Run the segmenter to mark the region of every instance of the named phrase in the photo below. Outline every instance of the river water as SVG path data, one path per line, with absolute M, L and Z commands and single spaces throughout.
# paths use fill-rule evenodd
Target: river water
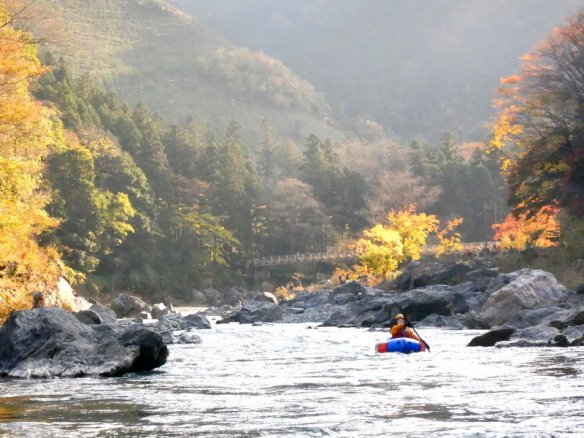
M 179 437 L 186 436 L 233 437 L 418 437 L 436 436 L 471 437 L 523 437 L 584 436 L 584 348 L 510 349 L 464 347 L 479 332 L 430 329 L 418 330 L 431 346 L 431 352 L 406 355 L 394 353 L 374 354 L 374 344 L 388 337 L 383 333 L 359 329 L 313 328 L 308 324 L 280 324 L 256 326 L 216 325 L 210 330 L 200 332 L 204 343 L 197 345 L 171 345 L 168 363 L 154 372 L 115 378 L 92 378 L 37 380 L 0 380 L 0 436 L 29 437 Z

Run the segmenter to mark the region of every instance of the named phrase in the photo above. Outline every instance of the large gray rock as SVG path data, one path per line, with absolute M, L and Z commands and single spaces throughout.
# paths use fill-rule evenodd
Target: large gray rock
M 165 315 L 171 313 L 170 309 L 163 303 L 157 303 L 152 306 L 150 314 L 153 319 L 160 319 Z
M 329 290 L 320 290 L 313 292 L 306 292 L 299 295 L 288 303 L 290 307 L 298 307 L 309 308 L 318 307 L 322 306 L 326 304 L 334 303 L 333 296 Z
M 473 284 L 476 290 L 482 291 L 486 291 L 492 279 L 496 278 L 499 274 L 499 270 L 496 268 L 480 267 L 482 268 L 475 269 L 469 272 L 465 275 L 467 281 L 471 281 Z
M 137 297 L 126 294 L 121 294 L 114 299 L 110 305 L 112 309 L 116 314 L 118 318 L 123 318 L 136 316 L 140 314 L 140 312 L 145 311 L 150 312 L 150 308 L 144 301 Z
M 14 377 L 75 377 L 89 375 L 115 376 L 130 372 L 150 370 L 165 364 L 168 354 L 168 350 L 160 335 L 142 326 L 135 325 L 124 329 L 116 326 L 104 325 L 85 325 L 71 314 L 60 308 L 40 308 L 14 312 L 0 330 L 0 375 Z
M 283 316 L 282 308 L 276 304 L 269 302 L 265 302 L 251 301 L 243 306 L 240 312 L 236 316 L 236 321 L 245 324 L 250 324 L 256 322 L 273 322 L 282 320 Z
M 447 266 L 437 263 L 428 264 L 424 265 L 418 262 L 412 262 L 406 267 L 402 273 L 393 283 L 393 288 L 406 291 L 415 288 L 422 288 L 427 286 L 443 284 L 446 285 L 455 285 L 466 281 L 466 274 L 472 269 L 468 265 L 459 263 Z
M 84 311 L 76 312 L 74 315 L 79 321 L 85 324 L 91 325 L 96 324 L 102 324 L 103 322 L 99 314 L 94 311 L 90 310 L 82 310 Z
M 184 316 L 175 313 L 172 313 L 161 316 L 159 323 L 154 325 L 161 328 L 160 329 L 172 330 L 177 331 L 177 330 L 204 329 L 211 329 L 211 322 L 203 315 L 195 314 L 191 314 Z
M 254 297 L 254 301 L 269 302 L 277 305 L 278 301 L 277 297 L 273 294 L 269 292 L 262 292 Z
M 453 292 L 451 286 L 439 285 L 425 287 L 424 288 L 416 289 L 395 296 L 395 300 L 405 312 L 410 320 L 415 321 L 419 321 L 431 314 L 448 315 L 452 313 L 451 308 L 452 304 Z
M 338 295 L 350 294 L 354 296 L 356 300 L 371 296 L 376 296 L 379 292 L 383 292 L 378 290 L 364 285 L 359 282 L 355 281 L 351 281 L 333 289 L 332 292 L 333 296 Z
M 94 303 L 88 310 L 92 311 L 98 314 L 103 324 L 115 324 L 117 317 L 114 311 L 107 307 L 98 303 Z
M 567 289 L 559 283 L 551 273 L 539 270 L 524 269 L 507 275 L 509 283 L 492 293 L 482 306 L 479 317 L 488 326 L 501 325 L 518 313 L 523 310 L 552 305 L 568 294 Z
M 358 325 L 356 317 L 354 313 L 347 309 L 338 309 L 331 314 L 329 318 L 325 320 L 322 324 L 323 327 L 354 327 Z

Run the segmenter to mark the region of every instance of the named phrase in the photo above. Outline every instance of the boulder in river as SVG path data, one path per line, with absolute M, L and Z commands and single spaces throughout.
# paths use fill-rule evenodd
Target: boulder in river
M 242 324 L 252 324 L 256 322 L 272 322 L 281 321 L 283 318 L 283 308 L 271 302 L 263 301 L 251 301 L 246 304 L 238 311 L 216 322 L 219 324 L 234 322 L 238 322 Z
M 279 304 L 278 301 L 277 297 L 273 294 L 269 292 L 263 292 L 255 296 L 253 300 L 256 301 L 266 302 L 274 304 Z
M 173 312 L 163 303 L 157 303 L 152 306 L 150 314 L 153 319 L 159 319 L 166 315 Z
M 492 293 L 481 308 L 479 316 L 486 326 L 502 325 L 522 310 L 552 305 L 567 295 L 568 290 L 557 281 L 553 274 L 539 270 L 524 269 L 507 275 L 508 283 Z
M 211 327 L 210 321 L 203 315 L 195 314 L 191 314 L 184 316 L 175 313 L 171 313 L 162 316 L 157 324 L 153 325 L 162 329 L 172 330 L 179 331 L 177 330 L 203 329 L 210 329 Z
M 165 364 L 168 354 L 168 349 L 159 334 L 140 325 L 136 325 L 123 328 L 111 325 L 85 325 L 73 315 L 60 308 L 51 307 L 19 311 L 12 314 L 0 330 L 0 375 L 14 377 L 75 377 L 89 375 L 115 376 L 130 372 L 151 370 Z
M 326 304 L 334 303 L 334 300 L 332 296 L 331 291 L 326 289 L 322 289 L 314 292 L 305 292 L 300 294 L 293 299 L 286 303 L 291 307 L 313 308 L 322 306 Z
M 453 292 L 451 286 L 441 285 L 435 285 L 411 290 L 395 296 L 396 301 L 412 321 L 419 321 L 433 313 L 441 315 L 451 315 L 451 305 L 453 297 Z
M 74 314 L 77 319 L 81 322 L 85 324 L 91 325 L 94 324 L 102 324 L 103 322 L 99 314 L 92 310 L 82 310 L 84 311 L 77 312 Z
M 150 312 L 150 308 L 144 301 L 137 297 L 126 294 L 121 294 L 115 298 L 110 305 L 112 309 L 116 314 L 118 318 L 133 317 L 139 315 L 141 311 L 146 311 Z
M 103 305 L 95 303 L 88 309 L 98 314 L 103 324 L 115 324 L 117 319 L 115 312 L 109 308 Z
M 501 327 L 489 331 L 481 335 L 474 337 L 467 346 L 475 346 L 488 347 L 493 346 L 497 343 L 503 341 L 507 341 L 515 331 L 515 329 L 507 327 Z
M 241 310 L 237 315 L 237 321 L 244 324 L 248 323 L 250 324 L 256 322 L 273 322 L 282 320 L 283 316 L 283 312 L 280 306 L 271 302 L 259 301 L 251 301 L 243 306 Z

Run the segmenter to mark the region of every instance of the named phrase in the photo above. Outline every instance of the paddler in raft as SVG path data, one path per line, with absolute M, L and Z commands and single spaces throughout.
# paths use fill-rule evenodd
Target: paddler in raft
M 395 316 L 389 331 L 391 335 L 392 339 L 401 338 L 410 338 L 416 340 L 420 343 L 422 351 L 426 350 L 427 346 L 425 342 L 418 336 L 411 326 L 411 325 L 406 319 L 404 315 L 400 313 Z

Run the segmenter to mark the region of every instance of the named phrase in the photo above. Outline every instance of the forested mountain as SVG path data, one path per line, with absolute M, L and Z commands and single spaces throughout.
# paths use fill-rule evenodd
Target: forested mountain
M 339 138 L 343 135 L 333 126 L 329 106 L 325 103 L 322 94 L 276 59 L 232 44 L 198 20 L 188 16 L 163 0 L 39 0 L 33 4 L 42 20 L 33 20 L 37 33 L 43 38 L 44 44 L 57 58 L 63 57 L 74 74 L 86 74 L 112 88 L 133 105 L 140 101 L 164 115 L 167 120 L 176 121 L 189 115 L 202 119 L 213 128 L 221 129 L 232 119 L 240 121 L 248 130 L 245 134 L 257 141 L 250 133 L 259 133 L 262 118 L 270 117 L 280 137 L 302 141 L 313 132 L 326 137 Z
M 493 227 L 509 211 L 504 204 L 506 188 L 511 188 L 510 206 L 519 214 L 534 212 L 535 217 L 508 216 L 496 232 L 512 242 L 519 226 L 522 242 L 557 240 L 556 226 L 542 232 L 542 224 L 561 207 L 581 216 L 581 101 L 574 89 L 583 83 L 561 82 L 581 74 L 582 15 L 554 33 L 526 58 L 521 74 L 502 80 L 502 111 L 492 128 L 490 143 L 464 143 L 448 132 L 438 141 L 412 141 L 409 148 L 392 140 L 370 117 L 344 118 L 345 127 L 354 126 L 356 134 L 335 129 L 323 96 L 278 61 L 262 53 L 231 45 L 204 25 L 161 0 L 102 0 L 89 3 L 72 0 L 39 0 L 23 10 L 0 2 L 0 133 L 0 230 L 0 291 L 7 290 L 11 301 L 0 309 L 0 319 L 14 308 L 30 305 L 29 289 L 52 289 L 62 274 L 94 296 L 119 290 L 134 291 L 153 299 L 174 296 L 189 300 L 194 288 L 223 287 L 243 283 L 252 257 L 320 251 L 380 228 L 397 211 L 413 213 L 417 207 L 430 217 L 439 242 L 491 240 Z M 348 23 L 341 18 L 348 11 L 358 16 L 359 4 L 382 18 L 388 3 L 330 3 L 324 0 L 312 3 L 314 14 L 329 3 L 331 20 L 336 20 L 338 32 Z M 461 125 L 471 129 L 475 114 L 454 98 L 435 103 L 427 92 L 422 108 L 440 108 L 447 101 Z M 482 90 L 468 90 L 470 103 L 483 104 Z M 400 75 L 424 69 L 413 62 L 399 67 Z M 456 13 L 486 11 L 479 2 L 476 10 L 459 3 Z M 458 53 L 459 35 L 443 48 Z M 405 39 L 394 45 L 414 44 L 407 53 L 414 53 L 416 39 Z M 395 113 L 408 120 L 408 100 L 404 98 L 404 110 Z M 364 63 L 361 83 L 372 84 Z M 420 88 L 436 89 L 414 74 Z M 445 29 L 427 34 L 448 40 Z M 488 59 L 496 48 L 485 46 L 481 54 Z M 515 144 L 530 148 L 527 155 L 518 152 Z M 422 20 L 428 10 L 412 8 Z M 548 95 L 548 80 L 559 89 Z M 356 28 L 356 41 L 368 33 Z M 365 51 L 373 58 L 383 49 Z M 547 123 L 540 115 L 553 110 Z M 314 66 L 321 62 L 315 46 Z M 380 31 L 376 40 L 388 44 Z M 339 78 L 339 72 L 329 72 L 330 78 Z
M 171 0 L 177 5 L 222 32 L 234 42 L 279 58 L 322 91 L 334 108 L 337 119 L 371 116 L 406 141 L 417 135 L 437 143 L 443 132 L 451 132 L 462 140 L 483 139 L 487 134 L 485 126 L 493 116 L 491 104 L 499 78 L 513 73 L 518 68 L 520 56 L 526 53 L 554 27 L 562 24 L 563 18 L 584 5 L 583 0 L 435 0 L 422 2 L 418 0 Z

